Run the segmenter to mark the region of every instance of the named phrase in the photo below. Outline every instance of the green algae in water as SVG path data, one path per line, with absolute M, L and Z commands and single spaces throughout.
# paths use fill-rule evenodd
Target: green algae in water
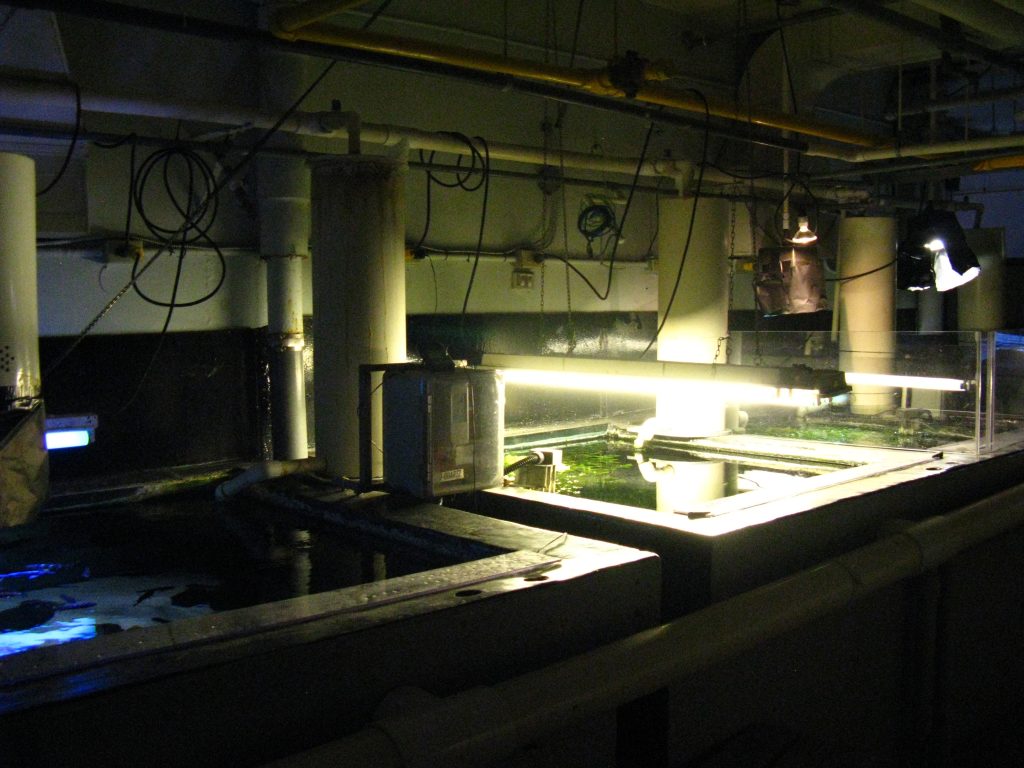
M 556 474 L 556 489 L 557 493 L 650 509 L 656 508 L 656 486 L 644 480 L 631 457 L 633 453 L 632 446 L 603 440 L 598 440 L 566 445 L 563 449 L 563 462 L 569 468 Z
M 900 429 L 898 425 L 881 425 L 877 427 L 836 423 L 808 423 L 803 425 L 763 426 L 750 433 L 765 436 L 874 447 L 918 448 L 925 449 L 970 438 L 969 434 L 931 428 L 923 428 L 909 431 Z

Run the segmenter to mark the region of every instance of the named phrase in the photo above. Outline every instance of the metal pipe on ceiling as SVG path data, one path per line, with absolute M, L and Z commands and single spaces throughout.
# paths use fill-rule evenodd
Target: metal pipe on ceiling
M 994 0 L 997 4 L 1014 11 L 1020 14 L 1024 14 L 1024 0 Z
M 245 107 L 138 97 L 126 97 L 82 91 L 81 98 L 82 111 L 139 117 L 214 123 L 235 128 L 268 129 L 278 121 L 278 114 Z M 11 119 L 22 119 L 36 115 L 41 119 L 53 119 L 54 114 L 68 120 L 73 113 L 75 96 L 69 85 L 55 81 L 0 77 L 0 101 L 11 114 Z M 604 156 L 572 151 L 556 152 L 537 147 L 492 141 L 488 146 L 490 159 L 544 167 L 551 167 L 632 176 L 636 171 L 638 159 L 630 157 Z M 391 124 L 361 123 L 359 133 L 362 141 L 388 148 L 419 149 L 463 156 L 470 154 L 471 150 L 464 140 L 453 135 Z M 325 112 L 296 112 L 279 128 L 281 132 L 327 139 L 349 139 L 350 113 L 329 111 Z M 663 157 L 644 161 L 640 169 L 640 176 L 675 179 L 689 174 L 692 163 Z M 733 183 L 733 178 L 709 168 L 705 173 L 705 180 L 715 183 Z
M 1018 57 L 1007 55 L 931 25 L 887 8 L 869 0 L 821 0 L 823 4 L 865 17 L 936 45 L 940 50 L 965 54 L 1002 68 L 1018 71 L 1024 69 Z
M 605 97 L 626 98 L 625 86 L 612 77 L 607 69 L 585 70 L 508 57 L 464 48 L 318 24 L 312 24 L 296 31 L 272 30 L 280 39 L 302 41 L 457 67 L 462 69 L 523 78 L 574 89 Z M 652 84 L 652 80 L 666 80 L 668 75 L 649 67 L 644 73 L 642 83 L 636 83 L 636 92 L 629 94 L 634 101 L 695 113 L 712 116 L 755 125 L 780 129 L 846 144 L 869 147 L 883 143 L 883 137 L 810 118 L 762 110 L 749 110 L 739 104 L 713 96 L 700 97 L 694 92 Z
M 856 163 L 903 158 L 962 154 L 1013 149 L 1024 147 L 1024 134 L 1007 135 L 967 140 L 961 140 L 933 143 L 926 143 L 874 149 L 846 150 L 837 150 L 831 147 L 809 147 L 806 155 L 837 159 L 852 163 Z
M 990 0 L 911 0 L 914 4 L 946 16 L 1005 44 L 1013 46 L 1019 45 L 1024 38 L 1024 16 Z
M 291 42 L 261 30 L 178 14 L 172 14 L 101 0 L 11 0 L 10 7 L 47 11 L 114 23 L 232 43 L 248 43 L 267 48 L 323 58 L 453 78 L 502 91 L 516 92 L 613 113 L 623 114 L 658 123 L 703 131 L 722 138 L 800 152 L 806 148 L 805 142 L 768 133 L 743 119 L 743 125 L 731 125 L 712 122 L 707 126 L 705 119 L 677 112 L 669 112 L 651 105 L 564 88 L 544 82 L 518 78 L 508 75 L 455 67 L 448 64 L 389 55 L 384 53 L 297 41 Z
M 367 0 L 308 0 L 298 5 L 282 7 L 276 14 L 276 22 L 281 29 L 287 31 L 293 31 L 317 22 L 322 21 L 337 13 L 365 4 Z
M 955 108 L 977 106 L 1003 101 L 1008 101 L 1024 97 L 1024 87 L 1017 87 L 997 89 L 978 93 L 972 96 L 943 99 L 938 99 L 901 108 L 901 113 L 904 117 L 909 116 L 942 111 Z M 886 120 L 892 120 L 896 118 L 896 111 L 889 111 L 884 116 Z

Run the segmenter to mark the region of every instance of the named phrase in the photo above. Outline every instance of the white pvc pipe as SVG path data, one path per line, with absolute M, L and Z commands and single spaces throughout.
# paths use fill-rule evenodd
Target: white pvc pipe
M 36 189 L 34 161 L 26 156 L 0 152 L 0 410 L 5 410 L 19 401 L 35 399 L 41 396 L 41 374 L 39 356 L 36 245 Z
M 958 141 L 950 141 L 935 143 L 927 143 L 849 151 L 825 145 L 809 145 L 806 155 L 842 160 L 847 162 L 856 163 L 911 157 L 925 157 L 938 155 L 972 153 L 1013 149 L 1024 147 L 1024 134 L 1009 135 Z
M 268 129 L 277 123 L 279 113 L 229 105 L 120 96 L 83 92 L 81 96 L 83 111 L 178 120 L 192 120 L 234 127 L 245 126 Z M 0 115 L 13 119 L 68 122 L 74 115 L 74 93 L 69 87 L 52 82 L 0 77 Z M 493 141 L 488 147 L 491 159 L 541 166 L 555 164 L 572 169 L 632 176 L 636 171 L 637 159 L 628 157 L 609 157 L 570 151 L 554 154 L 541 148 Z M 470 150 L 463 141 L 448 135 L 405 126 L 362 122 L 359 130 L 361 141 L 387 148 L 404 147 L 468 156 Z M 348 140 L 351 127 L 351 112 L 306 112 L 296 111 L 278 128 L 282 133 Z M 668 158 L 645 160 L 641 167 L 641 176 L 679 178 L 688 175 L 692 164 Z M 811 187 L 814 194 L 822 198 L 863 199 L 865 195 L 859 190 Z M 734 178 L 710 168 L 705 170 L 705 181 L 712 183 L 734 184 Z
M 994 331 L 1004 328 L 1004 293 L 1005 261 L 1004 230 L 999 228 L 965 230 L 967 241 L 977 256 L 982 272 L 973 280 L 957 289 L 957 306 L 958 328 L 962 331 Z
M 354 156 L 313 161 L 313 274 L 314 316 L 317 342 L 314 350 L 316 451 L 333 475 L 359 477 L 358 374 L 359 365 L 402 362 L 406 359 L 404 234 L 405 230 L 404 178 L 406 163 L 385 158 Z M 374 444 L 381 446 L 381 424 L 378 392 L 372 431 Z M 382 475 L 381 455 L 374 449 L 373 476 Z
M 888 217 L 845 217 L 840 221 L 839 238 L 840 277 L 842 287 L 839 304 L 840 320 L 840 369 L 860 373 L 891 373 L 895 344 L 895 282 L 896 220 Z M 892 387 L 854 385 L 851 397 L 851 412 L 858 414 L 875 414 L 892 408 Z
M 237 495 L 250 486 L 269 480 L 303 472 L 313 472 L 322 470 L 324 466 L 321 460 L 315 458 L 287 461 L 275 460 L 260 462 L 249 467 L 239 474 L 217 486 L 214 492 L 216 500 L 225 500 Z
M 308 258 L 310 230 L 309 171 L 303 162 L 291 159 L 262 158 L 259 167 L 259 206 L 260 252 L 267 266 L 268 340 L 270 358 L 271 416 L 273 454 L 276 459 L 302 459 L 308 457 L 308 442 L 303 361 L 304 336 L 303 317 L 303 261 Z

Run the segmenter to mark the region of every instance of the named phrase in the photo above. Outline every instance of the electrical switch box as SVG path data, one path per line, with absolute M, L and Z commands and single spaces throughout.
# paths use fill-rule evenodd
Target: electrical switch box
M 382 387 L 384 476 L 387 487 L 422 498 L 433 498 L 501 485 L 503 466 L 504 392 L 501 380 L 495 370 L 472 368 L 437 370 L 419 368 L 385 372 Z

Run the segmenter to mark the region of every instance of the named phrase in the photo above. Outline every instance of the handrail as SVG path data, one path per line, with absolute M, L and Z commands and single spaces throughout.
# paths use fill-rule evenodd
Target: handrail
M 264 768 L 303 768 L 322 765 L 372 765 L 376 768 L 407 768 L 439 764 L 448 768 L 477 767 L 511 755 L 527 744 L 580 723 L 731 658 L 777 636 L 835 612 L 883 588 L 934 569 L 970 547 L 1024 524 L 1024 488 L 1023 484 L 948 514 L 931 518 L 877 542 L 845 554 L 807 570 L 721 602 L 681 618 L 564 661 L 488 687 L 473 688 L 401 715 L 386 717 L 347 737 L 269 764 Z

